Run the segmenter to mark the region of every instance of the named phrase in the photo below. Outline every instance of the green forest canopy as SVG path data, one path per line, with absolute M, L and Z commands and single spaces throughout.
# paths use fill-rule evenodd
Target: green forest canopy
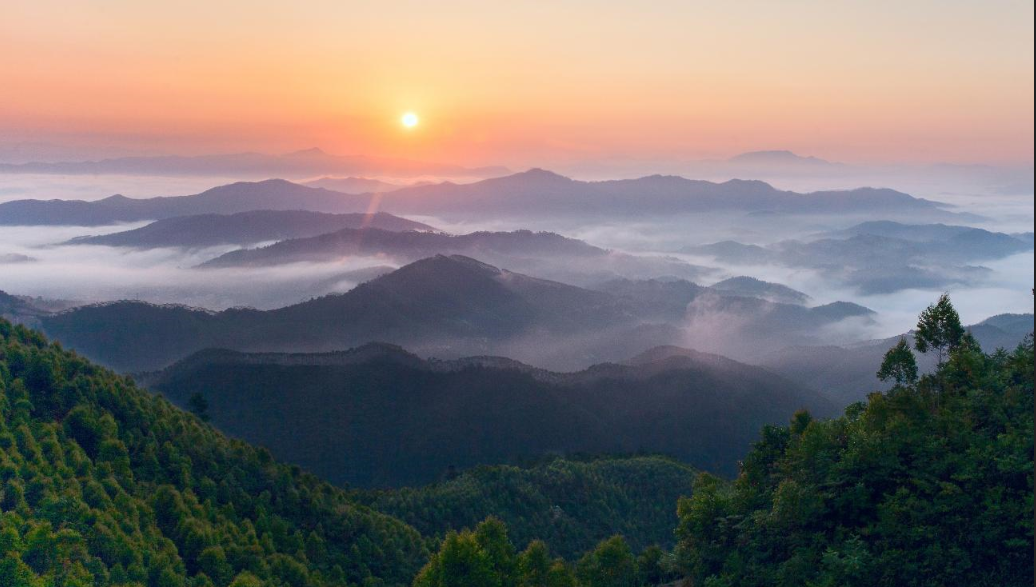
M 347 493 L 293 467 L 275 463 L 267 452 L 226 438 L 194 416 L 49 342 L 36 333 L 0 320 L 0 583 L 14 587 L 145 585 L 149 587 L 384 585 L 413 584 L 418 587 L 641 587 L 685 577 L 702 586 L 1031 585 L 1033 571 L 1033 345 L 1031 336 L 1013 352 L 983 353 L 967 333 L 933 324 L 944 360 L 934 374 L 913 377 L 909 347 L 892 349 L 881 370 L 899 382 L 888 394 L 874 394 L 833 420 L 818 420 L 800 411 L 787 427 L 765 427 L 733 483 L 705 473 L 698 476 L 691 496 L 679 500 L 675 548 L 646 547 L 636 553 L 624 536 L 615 535 L 568 562 L 554 556 L 549 545 L 534 538 L 548 523 L 507 508 L 550 493 L 550 479 L 535 491 L 510 486 L 535 479 L 553 466 L 591 479 L 610 466 L 605 460 L 582 472 L 579 464 L 562 462 L 523 476 L 507 468 L 486 468 L 428 488 L 381 494 Z M 514 491 L 494 505 L 512 524 L 521 549 L 513 545 L 504 522 L 464 510 L 466 491 L 491 504 L 490 494 Z M 375 505 L 422 526 L 429 539 L 401 520 L 357 502 Z M 948 301 L 926 320 L 953 319 Z M 643 465 L 662 468 L 666 460 L 648 456 Z M 599 507 L 605 517 L 623 502 Z

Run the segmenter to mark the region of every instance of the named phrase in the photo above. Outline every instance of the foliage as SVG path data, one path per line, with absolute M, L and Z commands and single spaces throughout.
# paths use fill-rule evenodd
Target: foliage
M 655 543 L 670 548 L 674 542 L 675 504 L 678 498 L 689 493 L 695 474 L 693 468 L 669 458 L 657 456 L 598 458 L 586 461 L 557 458 L 532 466 L 480 466 L 442 482 L 422 487 L 372 492 L 355 492 L 356 498 L 376 509 L 400 518 L 428 536 L 443 536 L 447 531 L 474 526 L 489 515 L 497 516 L 506 524 L 515 543 L 525 544 L 537 539 L 545 541 L 558 555 L 574 559 L 593 547 L 603 537 L 621 533 L 634 549 L 643 549 Z
M 915 346 L 918 351 L 924 353 L 935 351 L 941 365 L 945 354 L 957 347 L 965 333 L 958 314 L 952 305 L 947 295 L 943 294 L 936 303 L 927 307 L 920 315 L 915 336 Z
M 916 382 L 918 375 L 918 368 L 916 360 L 904 337 L 901 337 L 895 346 L 889 349 L 885 355 L 877 376 L 882 381 L 892 381 L 899 385 Z
M 438 552 L 433 555 L 414 581 L 414 587 L 647 587 L 678 578 L 671 562 L 659 547 L 646 549 L 639 557 L 635 557 L 626 541 L 619 534 L 603 541 L 594 549 L 584 555 L 574 567 L 560 558 L 552 559 L 545 543 L 533 540 L 521 554 L 516 554 L 503 523 L 495 518 L 488 518 L 472 530 L 448 533 Z
M 408 583 L 427 558 L 426 543 L 413 528 L 352 501 L 346 493 L 298 469 L 274 462 L 268 452 L 222 436 L 199 419 L 134 386 L 130 380 L 95 366 L 27 329 L 0 320 L 0 584 L 21 587 L 105 587 L 111 585 L 146 585 L 150 587 L 289 587 Z
M 1033 574 L 1033 344 L 1031 335 L 1016 351 L 983 354 L 970 336 L 957 334 L 949 301 L 927 309 L 922 321 L 934 324 L 925 346 L 950 350 L 948 358 L 935 373 L 896 387 L 887 394 L 872 394 L 866 403 L 851 406 L 842 417 L 784 429 L 769 427 L 744 462 L 742 473 L 732 485 L 704 473 L 696 482 L 694 495 L 679 502 L 678 551 L 683 567 L 695 585 L 722 586 L 965 585 L 984 586 L 1031 585 Z

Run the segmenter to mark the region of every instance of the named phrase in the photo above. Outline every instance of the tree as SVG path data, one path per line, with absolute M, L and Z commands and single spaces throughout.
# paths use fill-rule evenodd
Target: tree
M 503 578 L 494 570 L 491 557 L 479 544 L 474 534 L 468 529 L 460 533 L 452 532 L 448 533 L 438 553 L 434 554 L 413 582 L 414 587 L 450 587 L 456 585 L 463 585 L 473 587 L 500 587 Z
M 893 380 L 897 385 L 916 382 L 918 375 L 918 369 L 915 357 L 905 339 L 901 337 L 896 345 L 889 349 L 886 353 L 877 375 L 880 380 L 885 381 Z
M 595 550 L 586 554 L 578 563 L 576 573 L 577 577 L 581 583 L 593 587 L 631 587 L 636 585 L 636 575 L 635 560 L 629 546 L 621 535 L 615 535 L 599 544 Z
M 947 294 L 942 294 L 937 303 L 929 306 L 920 314 L 915 337 L 915 347 L 919 352 L 926 353 L 931 350 L 937 353 L 938 363 L 942 364 L 946 353 L 957 347 L 965 333 L 958 314 L 952 305 Z
M 549 556 L 546 544 L 540 540 L 535 540 L 529 544 L 525 551 L 519 556 L 520 587 L 546 587 L 552 561 Z

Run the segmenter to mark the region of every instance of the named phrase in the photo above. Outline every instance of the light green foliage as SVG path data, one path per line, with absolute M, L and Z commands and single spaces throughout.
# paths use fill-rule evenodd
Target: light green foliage
M 227 438 L 161 399 L 137 388 L 127 379 L 95 366 L 26 329 L 0 321 L 0 585 L 16 587 L 98 587 L 117 586 L 178 587 L 308 587 L 356 585 L 375 579 L 389 585 L 407 584 L 428 556 L 424 541 L 412 527 L 353 502 L 346 493 L 294 468 L 275 463 L 267 452 Z

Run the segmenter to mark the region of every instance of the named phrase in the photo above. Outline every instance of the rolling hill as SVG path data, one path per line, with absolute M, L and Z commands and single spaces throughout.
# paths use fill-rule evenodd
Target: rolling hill
M 574 369 L 601 362 L 618 360 L 659 344 L 707 344 L 716 334 L 689 337 L 687 328 L 733 312 L 742 316 L 737 336 L 754 336 L 759 345 L 816 343 L 817 329 L 849 317 L 869 318 L 870 310 L 850 304 L 809 308 L 735 296 L 708 295 L 663 306 L 625 292 L 590 290 L 497 268 L 468 257 L 440 255 L 423 259 L 362 284 L 343 294 L 334 294 L 274 310 L 230 309 L 220 312 L 128 301 L 86 306 L 42 318 L 45 331 L 68 346 L 101 363 L 125 371 L 156 370 L 203 348 L 216 347 L 247 351 L 309 352 L 338 350 L 377 340 L 399 344 L 426 356 L 454 357 L 485 354 L 504 355 L 549 368 Z
M 461 235 L 427 232 L 391 232 L 372 225 L 369 229 L 347 228 L 310 237 L 286 240 L 260 248 L 232 251 L 205 263 L 202 267 L 265 266 L 302 261 L 323 262 L 347 256 L 365 256 L 386 255 L 407 262 L 439 254 L 462 254 L 479 258 L 496 257 L 554 257 L 601 258 L 609 255 L 606 250 L 553 233 L 523 230 L 508 232 L 478 232 Z
M 220 350 L 202 351 L 142 381 L 181 406 L 197 393 L 205 398 L 213 424 L 232 435 L 269 448 L 278 457 L 298 464 L 334 482 L 368 486 L 415 485 L 440 478 L 451 466 L 461 469 L 480 464 L 509 463 L 550 454 L 648 451 L 665 453 L 701 468 L 734 474 L 738 456 L 746 450 L 761 425 L 786 421 L 795 410 L 806 406 L 819 414 L 832 413 L 833 405 L 822 396 L 789 383 L 773 373 L 726 359 L 688 351 L 628 364 L 600 364 L 579 372 L 559 373 L 533 368 L 508 359 L 475 357 L 452 361 L 427 361 L 391 345 L 371 344 L 347 351 L 316 354 L 246 354 Z
M 373 580 L 394 586 L 407 585 L 428 556 L 427 543 L 414 528 L 355 501 L 345 492 L 297 468 L 275 461 L 268 451 L 226 437 L 162 399 L 44 339 L 39 334 L 0 320 L 0 520 L 4 558 L 0 560 L 0 577 L 4 585 L 44 585 L 145 584 L 149 585 L 228 584 L 234 579 L 320 587 Z

